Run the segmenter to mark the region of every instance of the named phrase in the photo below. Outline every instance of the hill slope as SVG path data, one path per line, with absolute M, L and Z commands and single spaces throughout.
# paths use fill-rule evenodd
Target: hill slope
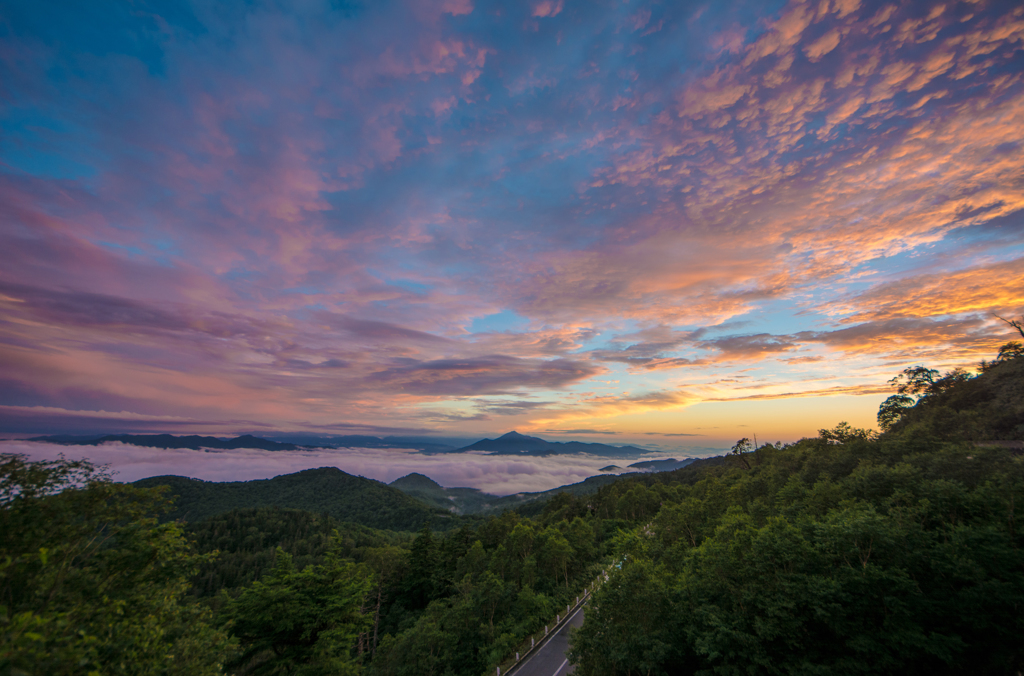
M 399 490 L 430 505 L 462 515 L 478 514 L 490 510 L 495 504 L 500 504 L 504 498 L 484 492 L 479 489 L 464 487 L 445 488 L 428 477 L 418 473 L 413 473 L 393 481 L 390 486 Z
M 991 364 L 981 373 L 974 377 L 964 374 L 948 374 L 934 383 L 915 405 L 904 410 L 899 420 L 890 429 L 890 436 L 909 434 L 949 440 L 985 441 L 990 440 L 1024 440 L 1024 355 Z
M 240 508 L 276 507 L 300 509 L 327 514 L 339 520 L 356 523 L 374 528 L 402 531 L 417 530 L 427 521 L 435 528 L 448 528 L 453 517 L 445 511 L 428 505 L 394 488 L 373 480 L 350 475 L 335 468 L 318 468 L 276 477 L 271 479 L 242 482 L 209 482 L 178 476 L 163 476 L 147 478 L 133 483 L 141 487 L 168 486 L 172 495 L 177 497 L 175 508 L 167 518 L 195 521 Z
M 669 459 L 637 462 L 629 465 L 630 468 L 648 471 L 655 471 L 659 472 L 676 470 L 686 466 L 692 463 L 695 459 L 689 458 L 678 460 L 670 457 Z

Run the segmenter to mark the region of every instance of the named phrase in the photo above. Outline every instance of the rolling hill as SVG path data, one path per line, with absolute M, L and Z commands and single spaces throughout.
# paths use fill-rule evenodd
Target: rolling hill
M 499 496 L 486 493 L 478 489 L 465 487 L 446 488 L 424 475 L 417 473 L 413 473 L 393 481 L 388 485 L 401 491 L 430 505 L 462 515 L 479 513 L 485 511 L 496 501 L 500 500 Z
M 646 471 L 654 471 L 658 472 L 675 470 L 687 466 L 695 460 L 691 458 L 679 460 L 672 458 L 667 459 L 637 462 L 629 465 L 630 468 Z
M 427 504 L 397 489 L 380 482 L 348 474 L 336 468 L 318 468 L 275 477 L 271 479 L 240 482 L 210 482 L 178 476 L 157 476 L 138 481 L 133 484 L 142 487 L 169 486 L 169 494 L 176 497 L 175 508 L 166 518 L 195 521 L 240 508 L 280 507 L 306 510 L 317 513 L 325 513 L 339 520 L 381 529 L 404 531 L 418 530 L 426 522 L 436 529 L 443 530 L 449 528 L 454 518 L 450 512 Z

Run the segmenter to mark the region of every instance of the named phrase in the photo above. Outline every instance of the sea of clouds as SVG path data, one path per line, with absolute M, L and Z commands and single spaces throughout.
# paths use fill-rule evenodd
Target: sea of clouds
M 73 446 L 18 440 L 0 441 L 0 453 L 23 454 L 31 460 L 54 460 L 62 455 L 69 459 L 87 459 L 96 464 L 109 466 L 117 481 L 129 482 L 153 476 L 177 475 L 212 481 L 239 481 L 269 478 L 312 468 L 336 467 L 348 473 L 382 481 L 387 483 L 413 472 L 424 474 L 445 487 L 472 487 L 497 495 L 542 491 L 577 482 L 601 473 L 600 468 L 610 465 L 625 467 L 640 460 L 656 460 L 681 455 L 654 454 L 640 458 L 635 456 L 619 458 L 599 457 L 582 454 L 533 457 L 525 456 L 491 455 L 478 452 L 430 455 L 411 450 L 350 448 L 320 449 L 309 451 L 268 451 L 256 449 L 219 450 L 160 449 L 110 442 L 95 446 Z

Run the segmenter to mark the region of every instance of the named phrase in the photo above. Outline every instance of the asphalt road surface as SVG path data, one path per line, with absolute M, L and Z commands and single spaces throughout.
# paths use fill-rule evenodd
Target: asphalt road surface
M 566 654 L 569 648 L 568 642 L 570 627 L 580 627 L 585 619 L 582 605 L 566 624 L 544 645 L 518 668 L 510 672 L 508 676 L 563 676 L 574 672 L 574 666 L 568 663 Z

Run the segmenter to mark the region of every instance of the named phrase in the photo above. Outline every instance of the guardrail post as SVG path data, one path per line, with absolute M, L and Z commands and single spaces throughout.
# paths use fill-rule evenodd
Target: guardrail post
M 516 652 L 516 657 L 515 661 L 518 662 L 520 659 L 520 653 L 518 652 Z
M 532 635 L 531 638 L 531 651 L 535 646 L 535 639 Z
M 556 614 L 556 626 L 560 621 L 560 619 L 558 614 Z
M 545 634 L 546 636 L 549 632 L 548 625 L 545 625 Z

